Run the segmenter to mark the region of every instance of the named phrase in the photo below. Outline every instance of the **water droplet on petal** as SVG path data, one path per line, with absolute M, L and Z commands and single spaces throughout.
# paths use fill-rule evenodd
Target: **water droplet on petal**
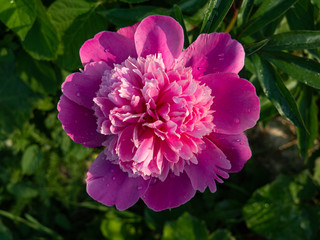
M 142 190 L 142 188 L 143 187 L 139 186 L 137 188 L 138 191 Z
M 201 67 L 197 67 L 198 72 L 199 71 L 201 71 L 205 68 Z
M 104 53 L 105 51 L 106 53 L 110 51 L 109 49 L 104 49 Z
M 249 108 L 246 110 L 249 114 L 251 111 L 251 109 Z
M 116 177 L 112 177 L 112 180 L 115 181 Z
M 105 186 L 109 187 L 111 185 L 109 183 Z
M 77 95 L 75 96 L 80 97 L 80 93 L 79 92 L 75 94 Z
M 240 122 L 239 118 L 234 118 L 234 123 L 239 124 Z

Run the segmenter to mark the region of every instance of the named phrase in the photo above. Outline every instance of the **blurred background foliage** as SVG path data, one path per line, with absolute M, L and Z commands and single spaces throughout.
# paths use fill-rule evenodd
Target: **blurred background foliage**
M 0 0 L 0 226 L 0 240 L 19 239 L 161 239 L 165 240 L 184 239 L 210 240 L 259 239 L 317 239 L 320 235 L 320 153 L 318 136 L 319 132 L 320 46 L 320 0 L 166 0 L 160 1 L 150 0 Z M 241 173 L 234 174 L 212 194 L 208 191 L 198 194 L 188 203 L 178 208 L 161 212 L 152 212 L 141 201 L 128 210 L 121 212 L 112 207 L 106 207 L 88 197 L 85 190 L 85 173 L 100 149 L 85 148 L 72 142 L 62 129 L 57 117 L 56 105 L 61 94 L 60 87 L 66 76 L 81 67 L 78 51 L 83 42 L 103 30 L 115 31 L 119 28 L 133 24 L 152 14 L 170 15 L 181 23 L 185 32 L 185 48 L 194 41 L 200 33 L 228 32 L 246 48 L 246 66 L 239 74 L 253 83 L 261 100 L 261 119 L 255 128 L 247 132 L 253 154 Z

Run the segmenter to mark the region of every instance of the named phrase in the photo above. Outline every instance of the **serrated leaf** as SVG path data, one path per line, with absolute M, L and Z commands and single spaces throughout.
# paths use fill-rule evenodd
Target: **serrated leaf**
M 272 22 L 276 20 L 285 14 L 298 0 L 276 0 L 278 1 L 270 0 L 264 0 L 258 9 L 249 20 L 247 25 L 244 28 L 240 34 L 242 36 L 247 36 L 252 34 L 260 30 L 267 25 Z
M 29 146 L 28 147 L 23 154 L 21 162 L 22 172 L 25 174 L 33 174 L 39 167 L 43 160 L 43 154 L 38 146 L 34 144 Z
M 262 55 L 280 69 L 295 79 L 305 84 L 314 88 L 320 89 L 320 64 L 313 60 L 300 57 L 285 53 L 280 53 L 265 53 L 268 55 Z
M 173 7 L 175 16 L 175 19 L 179 22 L 183 29 L 184 33 L 184 48 L 186 48 L 190 45 L 187 32 L 184 21 L 182 12 L 179 6 L 175 4 Z
M 317 223 L 315 227 L 311 219 L 318 218 L 318 211 L 314 206 L 305 206 L 304 201 L 312 201 L 316 194 L 316 187 L 313 182 L 307 171 L 305 171 L 295 177 L 289 177 L 281 174 L 275 181 L 262 187 L 255 191 L 243 209 L 243 213 L 247 226 L 256 233 L 260 234 L 268 239 L 280 240 L 287 239 L 313 239 L 317 227 Z
M 298 102 L 299 109 L 304 120 L 309 133 L 309 135 L 304 129 L 298 128 L 297 130 L 298 140 L 298 144 L 302 157 L 306 160 L 310 154 L 311 150 L 314 145 L 314 141 L 318 134 L 318 118 L 317 120 L 318 112 L 318 108 L 316 102 L 316 98 L 317 97 L 313 96 L 312 89 L 305 87 L 301 92 Z
M 61 49 L 59 50 L 58 57 L 56 61 L 62 68 L 72 71 L 82 66 L 81 65 L 79 54 L 79 49 L 86 40 L 95 37 L 93 36 L 99 32 L 107 29 L 107 21 L 102 16 L 97 13 L 97 9 L 98 5 L 81 0 L 57 0 L 48 8 L 48 13 L 54 25 L 57 29 L 62 41 Z
M 37 14 L 36 9 L 36 0 L 18 0 L 14 1 L 7 0 L 1 1 L 0 8 L 0 20 L 9 28 L 13 31 L 19 36 L 21 40 L 24 40 L 29 30 L 30 30 L 36 19 Z
M 45 9 L 40 0 L 37 0 L 37 17 L 32 27 L 26 36 L 22 44 L 25 50 L 34 58 L 38 60 L 52 60 L 56 58 L 59 44 L 59 39 L 55 28 L 48 17 Z
M 175 221 L 166 223 L 163 230 L 162 240 L 178 240 L 182 239 L 199 240 L 204 240 L 208 239 L 208 233 L 204 223 L 201 222 L 187 213 L 185 213 Z
M 210 0 L 208 7 L 208 11 L 205 15 L 205 16 L 202 27 L 200 32 L 203 33 L 208 33 L 215 32 L 218 28 L 228 12 L 232 5 L 233 1 L 234 0 L 212 0 L 211 2 Z
M 282 33 L 275 35 L 271 37 L 269 42 L 268 43 L 264 48 L 264 50 L 272 51 L 287 50 L 297 50 L 310 49 L 319 48 L 320 46 L 320 31 L 292 31 L 290 32 Z
M 282 81 L 279 75 L 269 63 L 262 59 L 256 54 L 252 55 L 253 61 L 252 61 L 254 65 L 257 77 L 263 90 L 265 94 L 270 100 L 276 108 L 280 114 L 292 121 L 296 126 L 304 127 L 304 123 L 302 119 L 297 106 L 291 94 Z

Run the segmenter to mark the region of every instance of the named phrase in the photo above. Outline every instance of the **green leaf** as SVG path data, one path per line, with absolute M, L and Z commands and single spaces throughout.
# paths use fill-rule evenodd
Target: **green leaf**
M 262 59 L 255 53 L 252 58 L 256 73 L 258 79 L 263 90 L 265 94 L 270 100 L 276 108 L 280 114 L 292 121 L 296 126 L 300 126 L 304 127 L 304 123 L 300 114 L 297 106 L 291 94 L 284 84 L 280 78 L 278 74 L 270 64 Z
M 79 50 L 83 43 L 87 40 L 94 37 L 94 35 L 103 30 L 107 30 L 107 21 L 101 16 L 97 12 L 99 5 L 80 0 L 57 0 L 48 8 L 48 14 L 52 20 L 52 22 L 56 28 L 62 41 L 61 49 L 59 49 L 57 62 L 61 67 L 70 71 L 73 71 L 81 66 L 79 54 Z
M 264 48 L 264 50 L 272 51 L 287 50 L 297 50 L 310 49 L 319 48 L 320 46 L 320 31 L 289 31 L 291 32 L 282 33 L 275 35 L 271 37 L 269 42 L 268 43 Z
M 2 223 L 1 218 L 0 221 L 0 239 L 5 240 L 11 240 L 13 239 L 12 234 L 8 228 Z
M 59 39 L 55 28 L 48 17 L 45 9 L 40 0 L 37 0 L 37 17 L 32 27 L 26 36 L 22 44 L 25 50 L 34 58 L 38 60 L 52 60 L 56 58 L 59 44 Z
M 184 48 L 186 48 L 190 45 L 187 32 L 184 21 L 182 12 L 179 6 L 175 4 L 173 7 L 175 16 L 175 19 L 179 22 L 183 29 L 184 33 Z
M 119 0 L 123 2 L 132 4 L 133 3 L 141 3 L 149 1 L 150 0 Z
M 39 167 L 43 160 L 43 154 L 37 145 L 34 144 L 29 146 L 28 147 L 23 154 L 21 163 L 22 171 L 25 174 L 33 174 Z
M 320 186 L 320 157 L 318 157 L 315 161 L 314 173 L 313 177 L 318 186 Z
M 289 177 L 281 174 L 275 181 L 262 187 L 255 191 L 243 209 L 243 214 L 248 228 L 268 239 L 278 240 L 291 239 L 314 239 L 318 226 L 314 226 L 312 219 L 317 219 L 319 210 L 312 206 L 307 205 L 305 202 L 311 201 L 316 195 L 317 189 L 307 171 L 305 171 L 295 177 Z
M 13 31 L 19 36 L 21 40 L 24 40 L 29 30 L 30 30 L 36 19 L 37 14 L 36 10 L 36 0 L 17 0 L 15 1 L 5 0 L 1 1 L 0 8 L 0 20 L 9 28 Z
M 242 26 L 246 24 L 248 20 L 252 10 L 254 6 L 254 0 L 243 0 L 237 17 L 237 25 L 238 27 Z
M 303 129 L 299 128 L 297 129 L 298 139 L 298 144 L 300 151 L 300 153 L 304 159 L 308 159 L 308 157 L 314 144 L 314 140 L 315 140 L 318 134 L 318 118 L 317 120 L 318 112 L 318 108 L 316 102 L 316 97 L 312 94 L 312 89 L 305 87 L 301 92 L 298 102 L 299 109 L 303 118 L 309 133 L 309 134 Z
M 276 0 L 278 1 L 270 0 L 265 0 L 254 14 L 249 20 L 248 23 L 240 34 L 242 36 L 247 36 L 252 34 L 260 30 L 267 25 L 272 22 L 283 16 L 283 14 L 291 8 L 298 0 Z
M 175 221 L 171 222 L 167 222 L 164 227 L 163 232 L 162 240 L 178 240 L 182 239 L 195 240 L 204 240 L 208 239 L 208 233 L 206 228 L 204 224 L 197 219 L 193 217 L 187 213 L 185 213 Z
M 10 183 L 7 187 L 8 192 L 9 192 L 14 195 L 18 198 L 33 198 L 37 196 L 38 194 L 38 192 L 36 188 L 32 185 L 28 183 L 24 182 L 19 182 L 17 183 Z
M 229 230 L 223 229 L 219 229 L 212 233 L 212 234 L 209 238 L 209 240 L 236 240 L 236 238 L 232 236 L 231 232 Z
M 16 128 L 21 128 L 26 121 L 30 118 L 33 108 L 35 96 L 27 85 L 18 77 L 14 62 L 15 58 L 11 50 L 9 49 L 5 49 L 0 56 L 0 98 L 0 107 L 1 111 L 0 118 L 0 133 L 7 133 L 11 132 Z M 7 60 L 4 62 L 1 60 Z
M 320 64 L 313 60 L 300 57 L 285 53 L 276 52 L 271 54 L 267 53 L 263 55 L 263 56 L 280 69 L 295 79 L 301 82 L 314 88 L 320 89 Z
M 150 15 L 157 14 L 164 14 L 168 13 L 168 10 L 161 8 L 153 6 L 139 6 L 128 9 L 120 8 L 113 8 L 113 9 L 102 12 L 106 17 L 109 21 L 119 28 L 133 25 L 134 24 L 146 17 Z
M 141 236 L 139 234 L 134 226 L 134 223 L 139 223 L 140 219 L 138 216 L 133 213 L 127 212 L 123 212 L 119 213 L 109 212 L 108 214 L 107 212 L 105 219 L 103 219 L 101 223 L 100 228 L 102 235 L 108 239 L 121 240 L 140 239 Z
M 313 30 L 314 28 L 314 10 L 310 0 L 299 0 L 295 6 L 295 7 L 290 9 L 286 14 L 287 21 L 289 25 L 291 30 Z
M 234 0 L 211 0 L 209 3 L 208 7 L 208 11 L 205 15 L 202 27 L 200 32 L 203 33 L 208 33 L 215 32 L 218 28 L 228 12 L 232 5 L 233 1 Z
M 56 74 L 52 66 L 49 62 L 43 61 L 39 61 L 35 60 L 27 54 L 21 50 L 17 57 L 17 70 L 20 74 L 20 76 L 29 87 L 35 92 L 46 94 L 56 94 L 57 90 L 58 90 L 59 84 L 57 80 Z

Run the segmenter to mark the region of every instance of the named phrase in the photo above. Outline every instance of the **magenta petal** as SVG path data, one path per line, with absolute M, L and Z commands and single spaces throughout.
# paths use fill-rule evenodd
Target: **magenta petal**
M 93 110 L 83 107 L 70 100 L 66 96 L 62 95 L 58 104 L 58 112 L 59 110 L 58 118 L 62 124 L 63 128 L 73 141 L 81 144 L 86 147 L 97 147 L 101 146 L 104 140 L 105 142 L 106 136 L 102 135 L 96 131 L 97 127 L 96 120 Z
M 140 23 L 139 21 L 138 23 L 137 23 L 132 26 L 121 28 L 117 31 L 117 33 L 128 38 L 133 40 L 134 39 L 134 35 L 136 30 Z
M 141 177 L 129 177 L 128 173 L 124 172 L 120 169 L 119 165 L 111 163 L 102 152 L 99 155 L 89 169 L 87 176 L 87 191 L 90 196 L 97 201 L 107 206 L 111 206 L 115 205 L 118 210 L 124 210 L 130 207 L 136 203 L 141 195 L 145 193 L 149 183 L 149 181 L 145 180 Z
M 114 63 L 118 64 L 126 60 L 130 56 L 135 58 L 137 55 L 135 49 L 134 42 L 133 40 L 114 32 L 103 31 L 95 35 L 93 39 L 90 39 L 85 42 L 80 49 L 80 57 L 83 65 L 84 65 L 90 62 L 94 62 L 105 61 L 112 68 Z
M 161 53 L 164 60 L 164 63 L 167 69 L 169 69 L 173 63 L 175 58 L 179 56 L 182 50 L 184 41 L 184 37 L 182 28 L 179 23 L 172 18 L 167 16 L 154 15 L 146 18 L 141 22 L 136 31 L 134 36 L 135 44 L 138 56 L 146 57 L 147 55 L 152 54 Z
M 236 135 L 229 135 L 213 133 L 209 135 L 209 139 L 214 142 L 215 145 L 224 153 L 231 164 L 231 169 L 228 170 L 228 172 L 239 172 L 243 167 L 247 160 L 251 158 L 251 152 L 246 135 L 243 133 Z
M 206 189 L 207 185 L 209 187 L 211 192 L 216 192 L 216 187 L 215 180 L 222 182 L 221 177 L 228 178 L 228 169 L 232 168 L 229 161 L 221 150 L 211 141 L 207 139 L 204 139 L 206 145 L 206 149 L 205 149 L 199 154 L 197 156 L 198 163 L 194 164 L 186 165 L 185 170 L 189 177 L 192 183 L 194 189 L 198 190 L 202 192 Z
M 141 198 L 146 204 L 149 208 L 155 211 L 161 211 L 163 210 L 177 207 L 187 202 L 194 196 L 196 191 L 193 188 L 189 178 L 186 173 L 181 173 L 179 177 L 171 173 L 164 182 L 156 179 L 151 179 L 151 181 L 148 189 L 145 193 Z
M 95 63 L 90 63 L 85 66 L 84 72 L 70 74 L 62 85 L 62 91 L 64 95 L 74 102 L 89 109 L 91 109 L 94 103 L 93 100 L 99 88 L 101 81 L 101 77 L 106 69 L 108 69 L 108 65 L 104 62 L 93 62 Z
M 207 75 L 201 78 L 201 82 L 204 83 L 212 89 L 212 95 L 214 96 L 214 100 L 211 109 L 215 111 L 213 115 L 214 117 L 213 122 L 215 125 L 215 132 L 227 134 L 239 134 L 254 126 L 259 118 L 260 108 L 260 102 L 258 97 L 256 94 L 254 86 L 247 80 L 239 78 L 238 75 L 230 73 L 218 73 Z
M 212 73 L 221 72 L 228 72 L 237 73 L 243 68 L 244 64 L 245 53 L 243 48 L 241 44 L 235 40 L 232 40 L 228 33 L 212 33 L 210 34 L 202 34 L 182 53 L 178 59 L 178 64 L 182 66 L 188 67 L 192 67 L 193 76 L 197 79 L 200 76 Z

